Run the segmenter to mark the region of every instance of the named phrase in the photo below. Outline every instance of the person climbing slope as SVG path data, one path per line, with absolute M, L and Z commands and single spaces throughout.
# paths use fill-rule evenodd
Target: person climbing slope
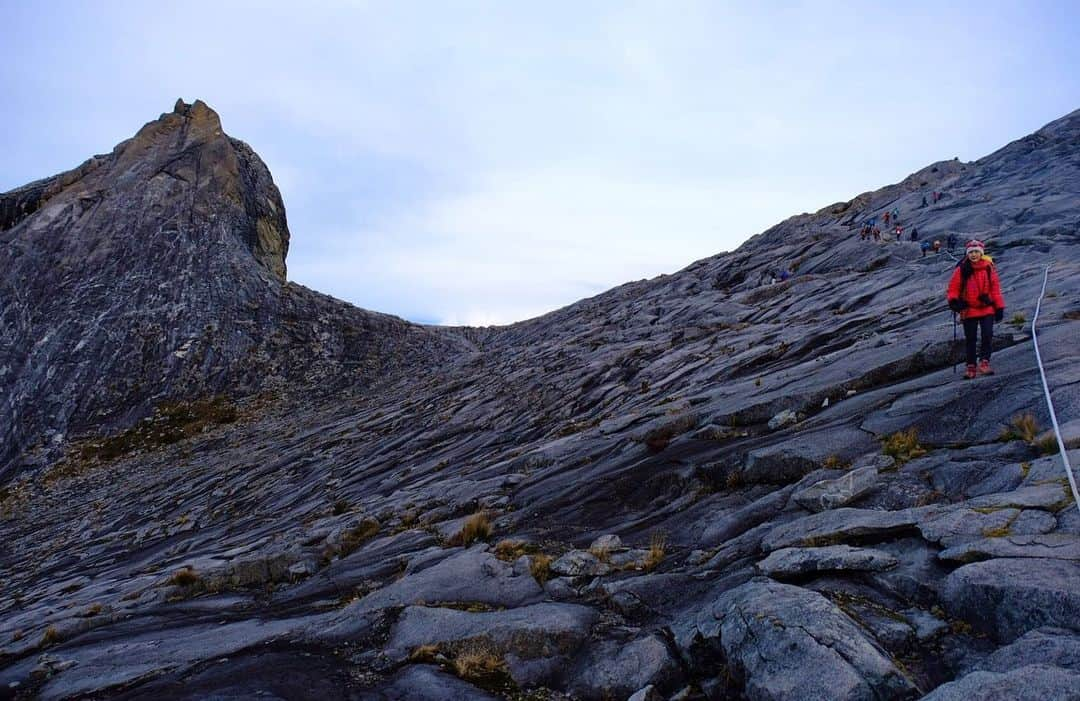
M 973 379 L 979 374 L 989 375 L 994 373 L 990 365 L 994 320 L 1001 321 L 1004 316 L 1005 302 L 1001 292 L 1000 282 L 996 268 L 991 258 L 984 255 L 984 243 L 974 239 L 966 244 L 966 256 L 955 268 L 948 286 L 947 297 L 949 307 L 960 314 L 963 324 L 965 338 L 966 368 L 964 379 Z M 977 334 L 981 335 L 981 343 L 978 348 L 979 362 L 976 366 Z

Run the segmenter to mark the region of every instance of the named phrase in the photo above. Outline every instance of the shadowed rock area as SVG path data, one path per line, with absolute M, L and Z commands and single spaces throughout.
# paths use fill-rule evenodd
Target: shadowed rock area
M 1053 445 L 1030 333 L 1045 266 L 1052 264 L 1037 329 L 1046 372 L 1073 463 L 1079 463 L 1080 111 L 975 162 L 936 162 L 899 183 L 784 221 L 740 246 L 669 275 L 627 284 L 538 318 L 504 327 L 438 329 L 359 309 L 285 281 L 288 230 L 284 207 L 267 169 L 248 146 L 223 134 L 217 115 L 198 100 L 146 125 L 134 138 L 68 172 L 0 195 L 0 697 L 20 698 L 751 699 L 1076 698 L 1080 667 L 1080 516 Z M 960 251 L 924 254 L 906 235 L 915 226 L 923 240 L 983 238 L 1000 271 L 1008 309 L 996 332 L 993 375 L 962 382 L 943 290 Z M 897 209 L 906 240 L 861 241 L 857 230 L 867 218 Z M 783 283 L 769 278 L 783 267 L 795 271 Z

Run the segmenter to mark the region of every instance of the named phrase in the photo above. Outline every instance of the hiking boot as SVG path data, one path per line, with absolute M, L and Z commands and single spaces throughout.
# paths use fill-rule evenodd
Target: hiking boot
M 968 364 L 966 367 L 966 371 L 964 375 L 964 379 L 972 379 L 976 378 L 977 374 L 977 369 L 976 365 L 972 364 Z
M 982 375 L 993 375 L 994 372 L 990 365 L 988 360 L 984 359 L 979 364 L 978 369 L 978 373 Z

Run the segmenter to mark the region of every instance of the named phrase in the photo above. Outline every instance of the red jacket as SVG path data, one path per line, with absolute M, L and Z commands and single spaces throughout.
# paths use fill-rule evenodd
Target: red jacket
M 994 314 L 997 309 L 1005 310 L 1005 302 L 1001 292 L 999 278 L 995 267 L 989 257 L 985 256 L 976 262 L 970 264 L 973 269 L 965 284 L 962 278 L 962 266 L 969 261 L 965 261 L 955 268 L 948 287 L 947 298 L 950 302 L 957 299 L 963 300 L 968 306 L 961 312 L 961 319 L 976 318 Z M 986 305 L 979 298 L 984 294 L 989 296 L 992 304 Z

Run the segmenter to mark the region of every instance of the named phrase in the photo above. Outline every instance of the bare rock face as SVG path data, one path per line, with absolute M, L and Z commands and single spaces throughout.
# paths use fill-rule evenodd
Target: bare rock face
M 1080 517 L 1057 456 L 1040 455 L 1039 432 L 1049 425 L 1031 343 L 1030 319 L 1047 264 L 1052 264 L 1037 333 L 1055 404 L 1065 426 L 1080 413 L 1077 320 L 1080 316 L 1080 111 L 977 161 L 933 163 L 900 182 L 782 222 L 738 248 L 652 280 L 632 282 L 539 318 L 501 328 L 428 328 L 353 307 L 284 280 L 289 235 L 281 199 L 265 167 L 247 146 L 224 135 L 209 107 L 181 103 L 125 143 L 71 171 L 0 196 L 0 698 L 314 698 L 759 699 L 1072 698 L 1076 690 Z M 893 209 L 926 239 L 986 238 L 1002 277 L 1008 312 L 996 329 L 995 375 L 961 381 L 943 291 L 956 262 L 947 252 L 923 257 L 917 243 L 860 241 L 860 223 Z M 772 284 L 780 267 L 796 274 Z
M 0 195 L 0 382 L 0 477 L 30 463 L 72 433 L 104 432 L 128 426 L 162 402 L 227 392 L 236 396 L 272 386 L 298 374 L 325 375 L 364 361 L 379 364 L 394 354 L 381 352 L 410 335 L 431 336 L 390 317 L 365 313 L 285 281 L 289 234 L 284 205 L 265 165 L 247 144 L 226 136 L 216 113 L 199 100 L 190 105 L 178 100 L 175 110 L 148 124 L 108 154 L 94 157 L 75 169 Z

